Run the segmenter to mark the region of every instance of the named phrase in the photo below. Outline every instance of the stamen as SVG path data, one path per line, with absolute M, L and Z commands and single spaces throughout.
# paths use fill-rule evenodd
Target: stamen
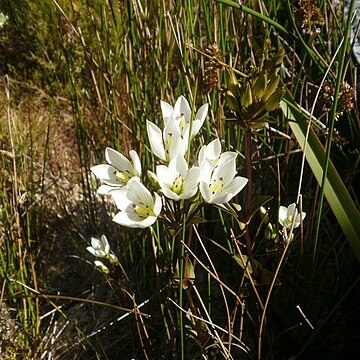
M 183 187 L 184 181 L 180 174 L 175 180 L 172 185 L 171 190 L 175 192 L 177 195 L 181 194 L 183 190 Z
M 122 183 L 127 184 L 127 183 L 132 177 L 132 176 L 128 170 L 124 170 L 126 171 L 117 171 L 116 170 L 115 175 Z
M 221 191 L 224 185 L 223 181 L 223 177 L 221 177 L 218 179 L 213 181 L 209 186 L 212 193 L 212 195 Z
M 149 205 L 144 205 L 144 204 L 140 202 L 139 204 L 133 204 L 134 212 L 140 217 L 138 218 L 144 219 L 150 216 L 155 216 L 155 214 L 152 209 L 149 208 Z

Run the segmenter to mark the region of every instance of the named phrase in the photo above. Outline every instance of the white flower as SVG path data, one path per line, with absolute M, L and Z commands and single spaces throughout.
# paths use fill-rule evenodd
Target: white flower
M 1 11 L 0 13 L 0 28 L 2 28 L 5 24 L 8 19 L 8 16 L 4 14 Z
M 132 163 L 123 155 L 117 151 L 108 147 L 107 146 L 105 153 L 106 160 L 109 164 L 102 164 L 91 167 L 91 171 L 106 185 L 101 185 L 97 192 L 103 195 L 108 194 L 114 190 L 125 186 L 132 177 L 140 177 L 141 173 L 141 163 L 138 155 L 133 149 L 129 153 Z
M 178 155 L 170 161 L 169 166 L 161 165 L 156 166 L 156 172 L 160 187 L 164 195 L 169 198 L 177 201 L 183 199 L 188 199 L 194 196 L 197 192 L 200 174 L 200 168 L 195 166 L 188 170 L 188 164 L 183 156 Z
M 189 140 L 190 126 L 191 128 L 191 139 L 198 133 L 204 122 L 208 112 L 208 104 L 205 104 L 200 107 L 195 116 L 195 118 L 191 123 L 191 118 L 192 112 L 189 104 L 187 100 L 184 96 L 180 96 L 177 100 L 175 104 L 174 108 L 169 104 L 167 102 L 161 101 L 161 107 L 164 123 L 167 124 L 169 119 L 173 118 L 178 128 L 182 138 L 183 138 L 187 146 Z
M 153 123 L 147 120 L 147 131 L 150 144 L 153 154 L 162 160 L 167 162 L 169 161 L 178 155 L 184 155 L 186 151 L 186 146 L 185 142 L 181 136 L 179 130 L 172 117 L 170 117 L 167 122 L 163 132 L 159 127 Z
M 228 202 L 244 188 L 248 181 L 248 179 L 243 177 L 237 176 L 235 178 L 236 172 L 236 165 L 235 158 L 230 158 L 225 161 L 223 161 L 215 166 L 212 161 L 206 158 L 201 166 L 200 192 L 206 203 L 223 204 Z
M 161 197 L 156 193 L 152 196 L 149 190 L 142 184 L 141 184 L 137 178 L 131 178 L 126 187 L 116 190 L 111 193 L 114 200 L 120 212 L 116 214 L 113 220 L 121 225 L 132 228 L 145 228 L 151 226 L 156 220 L 161 211 L 162 206 Z
M 229 159 L 234 159 L 237 157 L 237 153 L 228 151 L 223 153 L 221 153 L 221 143 L 219 138 L 217 138 L 209 143 L 208 145 L 203 145 L 200 150 L 198 156 L 198 162 L 200 167 L 203 164 L 205 159 L 207 159 L 211 160 L 214 166 L 219 165 L 220 163 L 225 161 Z
M 91 245 L 93 245 L 86 248 L 90 253 L 96 257 L 101 258 L 105 258 L 109 257 L 110 253 L 110 246 L 107 239 L 105 235 L 102 235 L 100 239 L 95 238 L 91 237 Z
M 306 213 L 304 212 L 301 213 L 301 217 L 296 207 L 296 203 L 291 203 L 288 207 L 280 206 L 278 216 L 279 223 L 284 227 L 289 230 L 293 227 L 293 228 L 297 228 L 300 224 L 300 220 L 304 220 Z

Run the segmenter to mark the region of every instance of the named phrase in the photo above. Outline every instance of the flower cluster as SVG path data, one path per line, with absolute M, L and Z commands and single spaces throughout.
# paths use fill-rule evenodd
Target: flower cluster
M 191 141 L 199 132 L 205 120 L 208 110 L 208 103 L 201 106 L 195 114 L 184 96 L 180 96 L 173 107 L 165 101 L 160 102 L 163 120 L 163 129 L 148 120 L 146 124 L 151 151 L 158 160 L 159 164 L 155 167 L 155 174 L 150 172 L 152 180 L 156 182 L 157 191 L 151 191 L 144 185 L 142 177 L 142 168 L 138 154 L 132 149 L 129 154 L 131 161 L 122 154 L 110 148 L 106 148 L 105 155 L 107 164 L 96 165 L 90 169 L 102 183 L 98 190 L 99 195 L 111 195 L 119 211 L 113 219 L 118 224 L 132 228 L 146 228 L 155 223 L 161 213 L 163 206 L 166 202 L 187 200 L 191 202 L 198 201 L 211 204 L 223 204 L 228 202 L 244 188 L 248 179 L 236 175 L 236 153 L 228 151 L 222 152 L 220 139 L 216 139 L 201 147 L 193 164 L 189 164 Z

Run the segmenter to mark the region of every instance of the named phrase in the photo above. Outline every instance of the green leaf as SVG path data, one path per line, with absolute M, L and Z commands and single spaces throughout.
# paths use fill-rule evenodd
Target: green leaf
M 326 198 L 344 233 L 348 240 L 351 247 L 360 262 L 360 214 L 336 169 L 330 160 L 324 187 L 324 193 Z M 290 120 L 289 124 L 300 146 L 303 150 L 308 126 L 309 116 L 306 112 L 299 108 L 295 102 L 287 95 L 281 102 L 281 107 L 285 115 Z M 322 182 L 323 170 L 325 159 L 325 151 L 316 134 L 310 126 L 305 152 L 306 159 L 313 173 L 319 184 Z

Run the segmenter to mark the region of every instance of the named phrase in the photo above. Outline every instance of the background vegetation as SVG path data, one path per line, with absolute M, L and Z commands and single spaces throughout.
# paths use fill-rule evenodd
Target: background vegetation
M 153 167 L 146 135 L 146 119 L 161 124 L 160 99 L 173 103 L 181 93 L 198 107 L 207 101 L 212 107 L 199 140 L 206 143 L 218 135 L 225 140 L 226 147 L 245 154 L 245 131 L 229 118 L 234 117 L 224 101 L 226 65 L 250 76 L 262 60 L 273 58 L 281 48 L 286 51 L 279 73 L 285 86 L 287 103 L 302 106 L 295 119 L 305 123 L 310 112 L 312 134 L 324 145 L 354 204 L 359 210 L 359 150 L 360 120 L 356 95 L 356 65 L 352 56 L 349 32 L 353 7 L 345 13 L 342 2 L 310 1 L 243 1 L 241 6 L 230 1 L 55 0 L 2 0 L 0 11 L 8 17 L 0 32 L 1 105 L 0 110 L 0 216 L 1 356 L 6 359 L 150 358 L 221 358 L 221 341 L 233 358 L 263 358 L 346 359 L 359 353 L 359 292 L 358 233 L 350 239 L 320 188 L 314 169 L 302 161 L 302 144 L 289 126 L 289 118 L 279 108 L 270 113 L 276 122 L 251 134 L 253 198 L 267 195 L 270 221 L 277 223 L 277 206 L 295 202 L 301 180 L 302 207 L 308 216 L 288 248 L 285 243 L 266 240 L 265 227 L 257 210 L 250 223 L 254 258 L 267 273 L 267 277 L 251 276 L 236 260 L 236 246 L 242 247 L 243 233 L 226 213 L 206 209 L 207 224 L 198 224 L 199 239 L 194 246 L 196 261 L 194 290 L 198 291 L 195 307 L 208 312 L 210 322 L 224 329 L 216 340 L 205 331 L 205 323 L 195 325 L 187 318 L 185 322 L 186 342 L 180 342 L 179 311 L 171 300 L 176 302 L 178 290 L 173 278 L 172 261 L 165 256 L 155 257 L 152 245 L 154 234 L 149 231 L 130 231 L 114 224 L 109 216 L 116 210 L 107 199 L 96 195 L 97 182 L 88 169 L 93 165 L 104 162 L 104 150 L 107 145 L 127 154 L 130 149 L 138 150 L 144 166 Z M 85 251 L 91 236 L 100 237 L 105 232 L 124 269 L 105 277 L 94 268 L 90 254 Z M 170 236 L 166 229 L 156 228 L 157 235 L 165 244 Z M 207 267 L 217 270 L 215 279 L 200 265 L 200 261 Z M 239 173 L 245 177 L 244 161 L 239 155 Z M 348 228 L 359 220 L 357 209 Z M 231 346 L 226 330 L 235 336 Z M 129 314 L 118 307 L 137 310 Z M 330 160 L 325 157 L 323 169 Z

